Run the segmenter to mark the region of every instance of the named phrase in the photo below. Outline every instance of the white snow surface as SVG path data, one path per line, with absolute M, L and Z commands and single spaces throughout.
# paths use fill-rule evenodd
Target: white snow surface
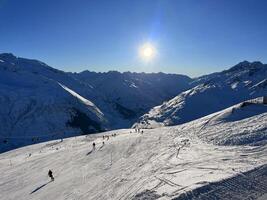
M 186 91 L 182 92 L 172 99 L 152 108 L 149 112 L 140 117 L 138 121 L 132 127 L 152 128 L 172 125 L 176 125 L 191 121 L 226 108 L 243 101 L 267 95 L 267 66 L 259 62 L 251 62 L 244 61 L 229 69 L 224 71 L 196 78 L 192 83 L 192 88 Z
M 213 194 L 225 199 L 227 195 L 239 195 L 234 199 L 263 199 L 267 192 L 267 186 L 260 181 L 266 181 L 266 167 L 261 167 L 267 165 L 267 105 L 242 103 L 230 108 L 182 125 L 144 130 L 144 134 L 138 133 L 131 129 L 122 129 L 99 134 L 65 139 L 61 141 L 52 141 L 25 147 L 0 154 L 0 170 L 1 176 L 0 183 L 1 199 L 9 200 L 20 199 L 35 199 L 46 200 L 55 199 L 59 200 L 76 199 L 82 200 L 95 199 L 172 199 L 176 198 L 189 199 L 189 195 L 197 195 L 194 191 L 199 188 L 213 187 L 211 183 L 215 182 L 219 185 L 213 191 L 207 192 L 200 190 L 200 196 L 202 191 L 209 199 L 214 199 Z M 53 172 L 56 181 L 51 182 L 46 174 L 50 168 Z M 251 185 L 253 181 L 257 183 L 252 187 L 245 188 L 248 181 Z M 259 173 L 246 174 L 247 171 L 253 169 Z M 102 135 L 109 135 L 110 139 L 103 140 Z M 96 142 L 96 150 L 92 148 L 92 142 Z M 264 179 L 255 176 L 261 172 Z M 228 185 L 225 189 L 220 184 Z M 110 135 L 117 133 L 115 137 Z M 198 199 L 194 196 L 191 199 Z M 187 198 L 182 198 L 184 194 Z

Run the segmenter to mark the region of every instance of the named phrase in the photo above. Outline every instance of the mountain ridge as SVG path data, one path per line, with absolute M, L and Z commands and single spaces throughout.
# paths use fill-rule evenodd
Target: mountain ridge
M 1 142 L 6 144 L 0 148 L 0 152 L 25 145 L 57 138 L 67 137 L 75 135 L 86 134 L 113 129 L 130 127 L 140 115 L 144 113 L 151 107 L 160 103 L 164 100 L 172 97 L 188 87 L 188 83 L 191 79 L 185 76 L 172 76 L 161 73 L 154 75 L 121 73 L 117 73 L 118 78 L 108 72 L 107 79 L 96 76 L 95 78 L 96 82 L 90 83 L 84 80 L 70 73 L 55 69 L 40 61 L 31 59 L 21 58 L 8 53 L 0 54 L 0 102 L 2 106 L 0 108 L 0 130 Z M 154 85 L 155 76 L 158 77 L 157 84 L 164 86 L 160 88 L 152 85 Z M 116 85 L 113 81 L 117 81 Z
M 171 125 L 187 122 L 212 113 L 243 100 L 265 94 L 266 90 L 266 71 L 266 65 L 259 62 L 242 62 L 229 69 L 192 79 L 187 76 L 177 74 L 116 72 L 116 71 L 101 73 L 87 71 L 82 73 L 70 73 L 55 69 L 38 60 L 16 57 L 10 53 L 0 54 L 0 103 L 1 123 L 0 130 L 1 142 L 6 144 L 0 148 L 0 152 L 25 145 L 48 140 L 121 128 L 126 128 L 135 124 L 139 126 L 143 123 L 135 123 L 137 119 L 141 122 L 149 110 L 155 111 L 157 119 L 153 122 L 156 126 Z M 201 107 L 208 107 L 207 111 L 203 112 L 196 104 L 194 109 L 190 109 L 192 95 L 196 101 L 203 102 Z M 233 94 L 234 101 L 223 101 L 225 93 Z M 205 91 L 214 91 L 208 102 L 205 96 Z M 186 112 L 179 114 L 181 108 L 187 108 Z M 251 80 L 243 80 L 242 77 L 250 77 Z M 154 107 L 163 103 L 159 110 Z M 194 97 L 195 93 L 202 95 Z M 150 128 L 146 125 L 141 127 Z
M 220 110 L 233 105 L 239 102 L 253 98 L 267 95 L 266 79 L 267 75 L 267 65 L 260 62 L 251 62 L 245 61 L 237 64 L 229 69 L 196 78 L 191 82 L 192 88 L 179 94 L 171 100 L 164 103 L 153 108 L 139 119 L 139 121 L 133 126 L 140 127 L 152 128 L 158 126 L 175 125 L 187 122 L 204 116 Z

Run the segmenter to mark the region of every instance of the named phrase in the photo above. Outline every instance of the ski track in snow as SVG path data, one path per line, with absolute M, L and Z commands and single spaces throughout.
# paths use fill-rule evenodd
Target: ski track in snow
M 214 138 L 210 139 L 213 135 L 219 142 L 223 138 L 222 131 L 234 131 L 262 124 L 267 118 L 267 114 L 263 113 L 259 115 L 236 122 L 230 122 L 214 123 L 214 116 L 198 120 L 179 126 L 146 130 L 141 134 L 129 129 L 124 129 L 93 135 L 70 138 L 66 139 L 62 142 L 52 141 L 21 148 L 0 155 L 0 168 L 1 176 L 0 183 L 1 199 L 7 200 L 22 199 L 39 199 L 43 200 L 58 199 L 77 199 L 81 200 L 94 199 L 114 199 L 118 200 L 129 199 L 175 199 L 179 200 L 200 199 L 232 199 L 262 199 L 267 192 L 266 180 L 267 150 L 267 145 L 255 146 L 242 145 L 236 146 L 221 146 L 210 143 Z M 53 172 L 56 181 L 50 182 L 47 173 L 50 168 Z M 103 140 L 102 135 L 110 135 L 109 140 Z M 92 148 L 92 142 L 96 142 L 96 150 Z M 255 132 L 263 129 L 251 129 Z M 113 133 L 118 135 L 112 138 Z
M 263 199 L 264 195 L 266 198 L 267 186 L 267 164 L 264 165 L 257 168 L 244 173 L 241 173 L 236 176 L 231 178 L 225 179 L 221 181 L 205 185 L 205 186 L 198 188 L 181 195 L 181 196 L 173 200 L 196 200 L 229 199 L 238 199 L 242 200 L 247 199 Z

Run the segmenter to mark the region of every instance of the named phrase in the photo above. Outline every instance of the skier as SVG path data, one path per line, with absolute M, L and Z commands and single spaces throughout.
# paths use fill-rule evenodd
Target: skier
M 93 150 L 95 150 L 95 145 L 97 144 L 93 143 Z
M 51 170 L 49 170 L 48 173 L 48 175 L 51 179 L 51 181 L 55 181 L 54 180 L 53 174 Z

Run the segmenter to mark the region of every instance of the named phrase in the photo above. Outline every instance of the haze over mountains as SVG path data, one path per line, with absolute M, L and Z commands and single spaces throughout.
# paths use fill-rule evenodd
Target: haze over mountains
M 17 57 L 11 54 L 0 54 L 0 132 L 2 145 L 0 151 L 4 151 L 29 144 L 59 138 L 92 133 L 121 128 L 127 128 L 133 126 L 151 128 L 159 126 L 181 124 L 231 106 L 244 100 L 267 94 L 267 66 L 259 62 L 250 63 L 245 61 L 227 70 L 193 79 L 184 75 L 157 73 L 134 73 L 128 72 L 122 73 L 114 71 L 103 73 L 84 71 L 80 73 L 69 73 L 55 69 L 39 61 Z

